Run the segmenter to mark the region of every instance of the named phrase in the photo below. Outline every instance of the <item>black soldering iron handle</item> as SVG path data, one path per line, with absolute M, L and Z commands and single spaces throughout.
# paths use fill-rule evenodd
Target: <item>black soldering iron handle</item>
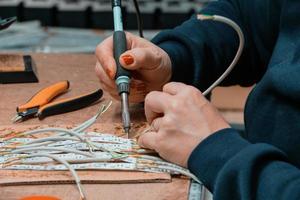
M 120 63 L 119 60 L 120 56 L 126 51 L 127 51 L 127 46 L 126 35 L 124 31 L 115 31 L 113 35 L 114 53 L 114 57 L 116 62 L 117 68 L 115 79 L 116 79 L 122 76 L 127 76 L 130 80 L 131 76 L 130 71 L 124 68 L 123 67 Z

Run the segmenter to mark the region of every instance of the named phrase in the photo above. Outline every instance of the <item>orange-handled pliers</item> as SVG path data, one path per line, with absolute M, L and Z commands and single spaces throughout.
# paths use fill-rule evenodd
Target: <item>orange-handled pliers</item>
M 37 93 L 26 103 L 17 107 L 17 115 L 12 119 L 14 123 L 15 122 L 23 121 L 31 117 L 35 117 L 37 116 L 40 120 L 48 116 L 53 115 L 69 112 L 80 109 L 89 105 L 99 100 L 103 96 L 103 91 L 100 89 L 94 92 L 83 95 L 78 96 L 71 98 L 64 99 L 52 102 L 51 103 L 52 99 L 65 92 L 68 91 L 70 85 L 68 81 L 61 81 L 45 88 L 41 90 Z

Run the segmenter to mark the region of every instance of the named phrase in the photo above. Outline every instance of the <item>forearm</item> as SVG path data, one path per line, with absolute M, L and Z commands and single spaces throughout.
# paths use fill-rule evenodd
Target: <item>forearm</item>
M 232 199 L 287 199 L 292 200 L 300 198 L 300 170 L 288 162 L 285 154 L 278 149 L 268 144 L 251 144 L 242 138 L 232 129 L 226 129 L 214 134 L 202 142 L 193 152 L 189 159 L 189 168 L 214 194 L 214 199 L 223 199 L 221 200 Z

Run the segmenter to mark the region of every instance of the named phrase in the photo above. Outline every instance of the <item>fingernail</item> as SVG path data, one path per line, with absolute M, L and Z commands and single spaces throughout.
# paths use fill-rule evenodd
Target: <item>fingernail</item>
M 122 57 L 123 62 L 124 61 L 126 65 L 130 65 L 134 63 L 134 58 L 130 55 L 125 55 L 123 56 Z

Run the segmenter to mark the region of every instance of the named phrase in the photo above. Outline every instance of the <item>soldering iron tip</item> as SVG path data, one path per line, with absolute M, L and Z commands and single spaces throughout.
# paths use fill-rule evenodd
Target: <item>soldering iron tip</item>
M 126 134 L 127 138 L 129 138 L 129 134 L 130 128 L 126 127 L 125 126 L 124 130 Z

